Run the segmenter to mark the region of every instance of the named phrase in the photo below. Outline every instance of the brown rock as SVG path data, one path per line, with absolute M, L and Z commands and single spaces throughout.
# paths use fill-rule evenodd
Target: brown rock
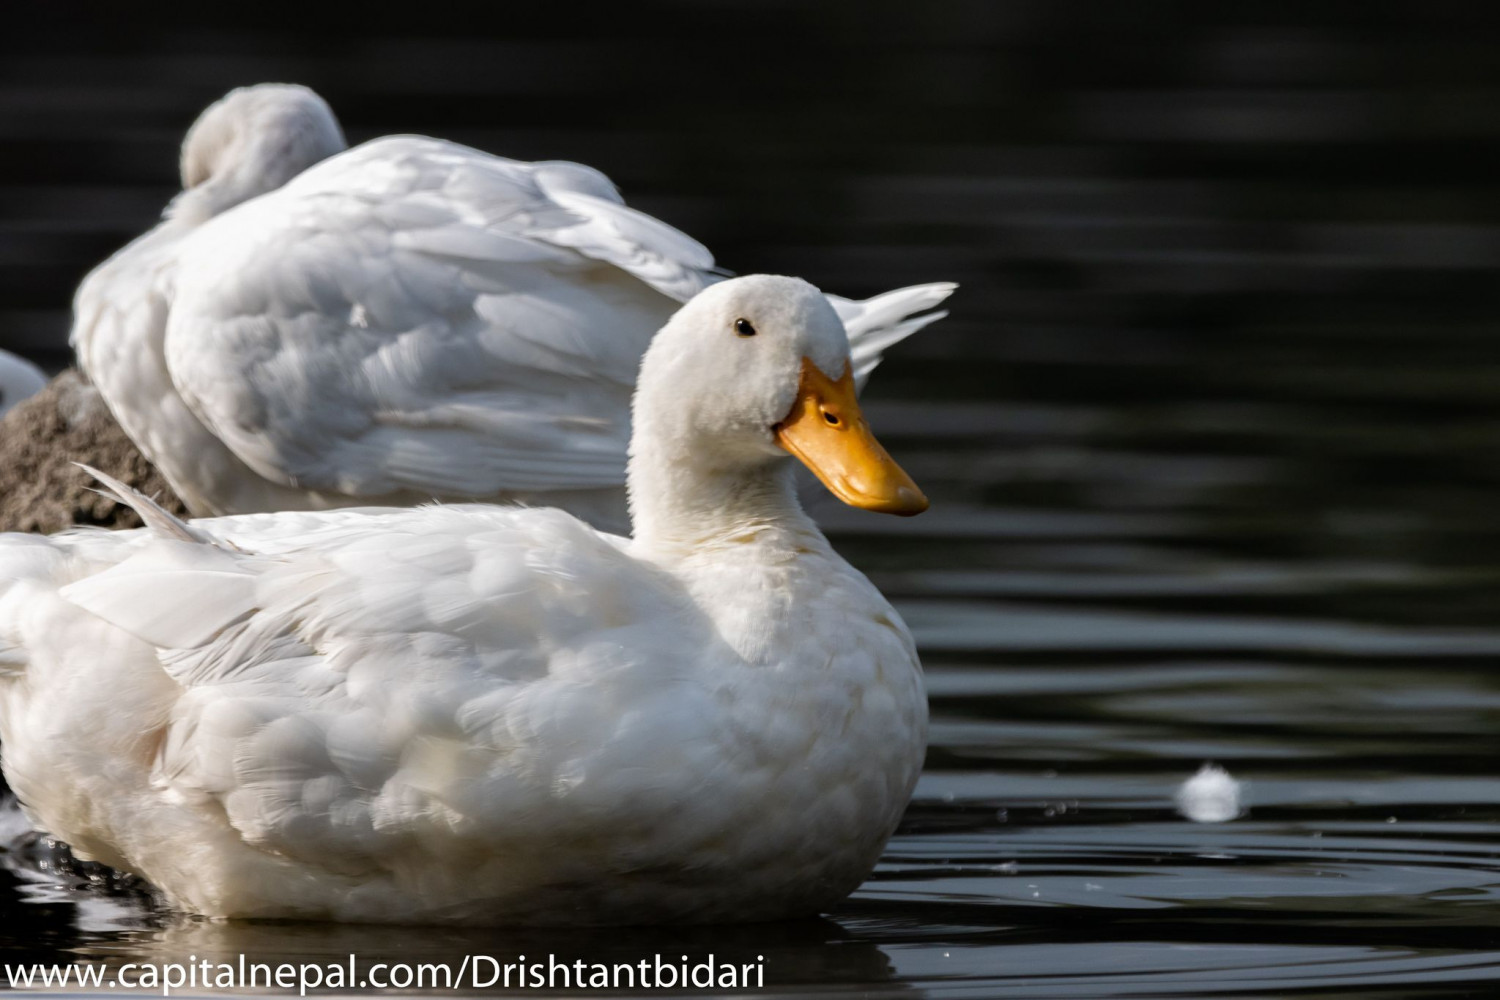
M 123 529 L 142 525 L 135 512 L 91 491 L 97 484 L 72 462 L 94 466 L 153 498 L 171 512 L 185 516 L 187 510 L 162 477 L 130 441 L 109 412 L 97 390 L 71 368 L 55 378 L 46 389 L 15 407 L 0 419 L 0 531 L 53 533 L 78 523 Z

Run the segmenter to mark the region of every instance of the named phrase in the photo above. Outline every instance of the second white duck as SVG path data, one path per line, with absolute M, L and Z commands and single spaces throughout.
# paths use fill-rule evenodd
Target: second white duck
M 181 192 L 158 225 L 87 276 L 76 296 L 73 341 L 81 365 L 125 430 L 196 515 L 449 499 L 516 499 L 561 506 L 612 529 L 622 529 L 630 396 L 641 356 L 654 333 L 681 302 L 721 278 L 709 251 L 688 236 L 625 205 L 606 176 L 576 162 L 515 162 L 448 142 L 413 136 L 387 137 L 347 151 L 334 115 L 317 95 L 297 85 L 263 85 L 234 91 L 204 112 L 183 142 Z M 860 383 L 886 347 L 929 323 L 954 286 L 942 283 L 900 289 L 864 302 L 828 297 L 846 326 Z

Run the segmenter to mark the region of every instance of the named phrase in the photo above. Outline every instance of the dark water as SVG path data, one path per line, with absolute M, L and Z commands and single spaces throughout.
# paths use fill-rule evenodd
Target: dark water
M 869 392 L 871 420 L 935 504 L 913 522 L 828 510 L 840 547 L 894 598 L 922 645 L 934 713 L 929 765 L 906 821 L 872 880 L 825 922 L 779 927 L 540 934 L 279 926 L 225 927 L 174 918 L 77 877 L 23 864 L 0 885 L 3 960 L 84 958 L 112 963 L 197 955 L 336 962 L 349 952 L 394 961 L 460 960 L 467 953 L 633 961 L 656 952 L 765 957 L 766 992 L 983 997 L 1490 996 L 1500 993 L 1500 354 L 1500 31 L 1485 4 L 985 2 L 930 4 L 652 4 L 632 14 L 590 4 L 413 20 L 260 8 L 235 30 L 213 22 L 53 23 L 8 32 L 0 68 L 0 343 L 61 364 L 70 289 L 90 264 L 148 224 L 173 189 L 174 145 L 198 108 L 231 85 L 269 79 L 301 80 L 329 96 L 355 141 L 395 130 L 433 133 L 522 158 L 579 158 L 609 171 L 634 203 L 700 236 L 731 269 L 794 272 L 849 295 L 935 278 L 961 281 L 951 318 L 895 352 Z M 1192 824 L 1173 811 L 1173 790 L 1208 759 L 1248 782 L 1248 815 L 1225 824 Z

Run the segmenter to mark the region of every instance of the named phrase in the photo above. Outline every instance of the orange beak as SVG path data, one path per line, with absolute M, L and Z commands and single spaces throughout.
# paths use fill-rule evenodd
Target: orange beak
M 874 437 L 858 406 L 851 367 L 836 381 L 829 379 L 809 359 L 803 358 L 798 396 L 788 416 L 773 428 L 778 444 L 804 463 L 837 498 L 854 507 L 905 516 L 917 515 L 929 507 L 927 498 Z

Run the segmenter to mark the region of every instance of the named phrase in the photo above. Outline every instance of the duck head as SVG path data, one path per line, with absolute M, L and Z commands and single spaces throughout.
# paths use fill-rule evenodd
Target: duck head
M 832 306 L 818 289 L 801 279 L 753 274 L 712 285 L 679 310 L 652 342 L 643 362 L 637 390 L 633 455 L 650 439 L 699 469 L 745 473 L 795 457 L 810 469 L 834 495 L 851 506 L 890 514 L 915 515 L 927 509 L 928 499 L 874 437 L 857 401 L 846 332 Z
M 332 110 L 320 96 L 304 86 L 286 84 L 262 84 L 234 89 L 202 112 L 186 134 L 181 153 L 182 191 L 169 208 L 169 216 L 197 224 L 248 199 L 278 188 L 310 166 L 347 148 L 344 137 Z

